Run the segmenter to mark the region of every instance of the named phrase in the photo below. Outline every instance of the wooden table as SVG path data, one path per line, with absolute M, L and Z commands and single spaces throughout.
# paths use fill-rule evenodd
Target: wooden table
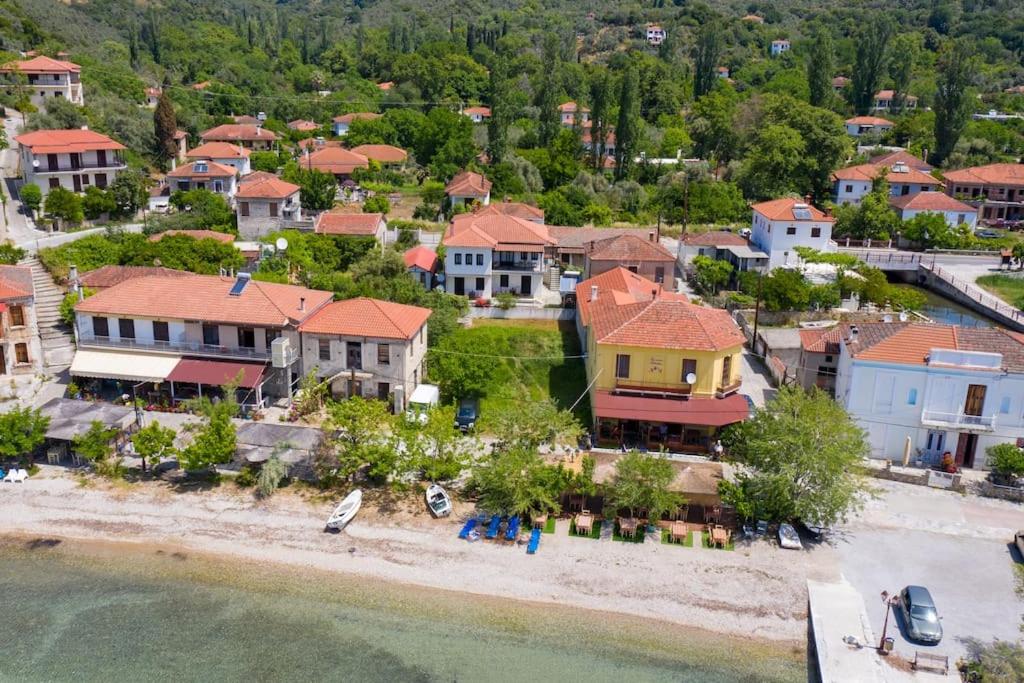
M 671 523 L 670 532 L 670 541 L 675 542 L 684 542 L 688 532 L 688 526 L 686 522 L 682 521 L 676 521 Z
M 548 514 L 540 515 L 533 518 L 533 528 L 543 529 L 545 527 L 548 520 Z
M 619 536 L 632 538 L 637 530 L 638 522 L 637 518 L 619 518 Z
M 592 531 L 593 523 L 593 516 L 589 514 L 581 514 L 577 515 L 575 520 L 576 530 L 577 534 L 589 535 Z
M 728 541 L 728 532 L 725 528 L 719 527 L 715 527 L 711 529 L 711 539 L 713 545 L 718 546 L 725 547 Z

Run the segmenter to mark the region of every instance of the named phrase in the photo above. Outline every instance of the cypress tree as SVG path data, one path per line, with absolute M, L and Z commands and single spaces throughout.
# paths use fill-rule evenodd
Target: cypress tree
M 540 109 L 540 117 L 539 136 L 542 146 L 550 145 L 559 132 L 561 125 L 559 114 L 557 109 L 560 85 L 560 55 L 557 37 L 553 34 L 546 34 L 544 41 L 544 70 L 537 104 Z
M 931 162 L 937 165 L 943 163 L 953 151 L 970 118 L 971 102 L 967 91 L 975 65 L 972 46 L 964 39 L 959 39 L 945 46 L 940 53 L 938 63 L 938 78 L 934 106 L 935 115 L 934 130 L 936 145 Z
M 159 157 L 166 161 L 175 158 L 177 154 L 177 143 L 174 138 L 177 131 L 176 116 L 173 105 L 166 91 L 161 94 L 154 112 L 154 134 L 157 141 Z
M 507 74 L 507 60 L 500 54 L 490 72 L 491 108 L 491 116 L 488 122 L 488 154 L 492 164 L 501 163 L 505 159 L 508 149 L 507 130 L 512 121 L 511 84 Z
M 631 66 L 624 71 L 620 94 L 618 123 L 616 127 L 616 142 L 615 155 L 616 165 L 615 174 L 617 180 L 626 177 L 633 163 L 639 142 L 640 132 L 640 106 L 638 84 L 638 76 L 635 67 Z
M 712 20 L 704 24 L 700 32 L 693 54 L 694 68 L 694 99 L 698 99 L 709 92 L 713 87 L 717 76 L 716 69 L 722 48 L 721 31 L 717 21 Z
M 817 107 L 824 107 L 832 98 L 832 77 L 834 57 L 834 50 L 831 35 L 827 29 L 820 27 L 815 36 L 812 49 L 807 66 L 807 72 L 810 95 L 810 104 Z
M 882 76 L 885 63 L 887 47 L 892 35 L 892 23 L 884 15 L 876 15 L 873 21 L 863 27 L 856 39 L 857 45 L 855 61 L 852 78 L 853 104 L 857 115 L 863 115 L 869 113 Z
M 608 130 L 608 120 L 610 103 L 610 75 L 606 72 L 595 74 L 591 82 L 590 92 L 591 96 L 591 133 L 592 147 L 591 151 L 594 168 L 600 170 L 602 167 L 605 154 L 605 142 Z

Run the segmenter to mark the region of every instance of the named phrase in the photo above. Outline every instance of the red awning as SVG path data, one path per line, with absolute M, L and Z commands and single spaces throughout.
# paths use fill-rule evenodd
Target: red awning
M 219 361 L 191 359 L 181 359 L 167 377 L 167 381 L 202 384 L 207 385 L 222 386 L 232 381 L 242 372 L 242 378 L 239 386 L 243 388 L 254 388 L 259 384 L 266 366 L 262 364 Z
M 599 418 L 611 418 L 690 425 L 710 426 L 719 427 L 745 420 L 749 417 L 750 411 L 747 401 L 742 395 L 735 394 L 721 399 L 713 398 L 700 398 L 678 399 L 617 395 L 607 391 L 597 391 L 595 397 L 594 413 Z
M 5 303 L 0 302 L 0 313 L 2 313 L 6 311 L 8 307 L 7 306 Z

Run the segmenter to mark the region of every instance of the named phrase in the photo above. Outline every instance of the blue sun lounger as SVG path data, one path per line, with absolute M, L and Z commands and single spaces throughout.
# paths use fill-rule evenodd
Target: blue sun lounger
M 495 539 L 497 536 L 501 521 L 501 516 L 495 513 L 491 518 L 485 537 L 487 539 Z
M 476 518 L 474 518 L 467 521 L 461 530 L 458 536 L 459 539 L 467 539 L 470 532 L 474 529 L 478 522 Z
M 542 533 L 541 529 L 532 529 L 530 540 L 527 549 L 527 554 L 535 554 L 540 542 Z
M 515 515 L 510 518 L 505 536 L 506 540 L 511 541 L 515 541 L 518 535 L 520 524 L 520 519 L 518 515 Z

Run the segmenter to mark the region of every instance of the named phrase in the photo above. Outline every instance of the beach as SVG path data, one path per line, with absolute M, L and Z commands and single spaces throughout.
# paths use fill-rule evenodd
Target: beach
M 227 482 L 215 487 L 176 487 L 165 482 L 114 483 L 49 467 L 22 485 L 4 485 L 0 492 L 0 513 L 6 533 L 26 539 L 45 538 L 129 544 L 146 552 L 197 553 L 227 559 L 234 558 L 260 566 L 317 571 L 381 582 L 589 610 L 644 619 L 771 644 L 779 651 L 802 652 L 806 646 L 806 579 L 833 580 L 838 574 L 837 556 L 825 546 L 798 555 L 763 542 L 729 551 L 664 545 L 652 539 L 640 544 L 569 537 L 567 520 L 560 520 L 555 534 L 544 534 L 539 553 L 527 556 L 524 546 L 457 540 L 457 531 L 472 507 L 461 502 L 450 519 L 432 520 L 417 495 L 368 492 L 362 511 L 348 528 L 339 534 L 324 533 L 323 523 L 340 495 L 325 496 L 311 489 L 282 490 L 270 500 L 259 500 L 248 490 Z

